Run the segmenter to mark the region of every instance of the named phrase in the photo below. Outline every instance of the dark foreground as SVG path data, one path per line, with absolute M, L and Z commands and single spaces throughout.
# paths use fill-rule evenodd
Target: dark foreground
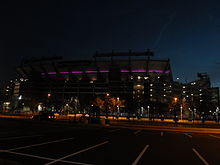
M 201 164 L 220 165 L 220 134 L 204 133 L 206 134 L 195 133 L 175 132 L 160 130 L 135 129 L 121 128 L 94 126 L 80 126 L 73 123 L 67 123 L 40 121 L 5 119 L 0 119 L 0 165 L 32 165 L 51 164 L 58 165 L 79 164 L 83 165 L 90 164 L 96 164 L 105 165 L 109 164 L 114 165 L 137 165 L 153 164 L 159 165 L 163 164 L 184 165 L 189 165 L 193 164 L 197 165 Z

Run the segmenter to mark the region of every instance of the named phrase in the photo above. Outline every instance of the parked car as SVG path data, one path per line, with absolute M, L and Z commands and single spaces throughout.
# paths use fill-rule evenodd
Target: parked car
M 55 118 L 55 117 L 54 113 L 50 112 L 41 112 L 37 115 L 32 116 L 32 119 L 35 120 L 54 120 Z

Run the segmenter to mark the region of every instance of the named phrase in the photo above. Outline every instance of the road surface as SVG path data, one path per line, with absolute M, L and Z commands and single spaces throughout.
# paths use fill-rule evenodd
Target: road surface
M 157 165 L 165 164 L 174 165 L 189 165 L 193 164 L 198 165 L 220 165 L 220 134 L 191 132 L 177 131 L 175 132 L 167 130 L 150 130 L 139 128 L 129 128 L 117 127 L 89 126 L 77 125 L 73 123 L 23 120 L 9 119 L 0 119 L 0 165 L 66 165 L 70 164 L 81 165 L 142 165 L 150 164 Z

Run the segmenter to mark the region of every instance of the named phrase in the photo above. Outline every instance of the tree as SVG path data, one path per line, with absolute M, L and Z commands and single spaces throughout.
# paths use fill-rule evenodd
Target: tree
M 98 97 L 96 98 L 95 99 L 92 103 L 93 107 L 99 107 L 100 110 L 106 113 L 106 117 L 108 114 L 109 113 L 113 114 L 115 112 L 120 108 L 118 107 L 124 106 L 124 102 L 126 101 L 122 100 L 119 100 L 121 99 L 114 97 L 110 97 L 108 94 L 103 101 L 101 98 Z
M 100 98 L 99 97 L 95 98 L 95 99 L 92 103 L 92 105 L 90 109 L 93 114 L 93 116 L 97 116 L 96 117 L 100 115 L 100 110 L 103 110 L 104 106 L 104 101 Z

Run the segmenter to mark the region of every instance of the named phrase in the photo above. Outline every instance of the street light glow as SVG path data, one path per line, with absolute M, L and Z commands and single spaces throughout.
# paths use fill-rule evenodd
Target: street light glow
M 177 102 L 178 98 L 176 97 L 174 97 L 174 101 Z

